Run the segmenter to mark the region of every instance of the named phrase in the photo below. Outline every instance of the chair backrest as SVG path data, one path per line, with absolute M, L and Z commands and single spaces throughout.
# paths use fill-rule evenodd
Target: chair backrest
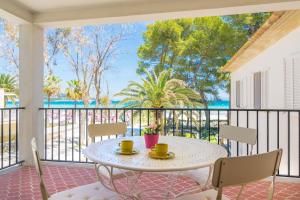
M 226 125 L 222 125 L 224 126 L 220 126 L 219 136 L 223 139 L 233 140 L 238 142 L 245 143 L 253 145 L 255 145 L 257 140 L 256 135 L 256 129 L 247 128 L 232 126 Z
M 48 200 L 48 198 L 49 196 L 45 186 L 43 178 L 43 173 L 40 158 L 39 153 L 37 149 L 36 140 L 35 138 L 32 138 L 31 144 L 32 148 L 33 155 L 35 167 L 36 170 L 40 180 L 40 188 L 42 195 L 42 199 L 44 200 Z
M 217 188 L 222 192 L 222 187 L 238 185 L 243 185 L 255 181 L 261 180 L 267 178 L 271 176 L 275 177 L 277 172 L 279 168 L 280 163 L 282 154 L 282 148 L 274 151 L 266 153 L 249 156 L 233 157 L 225 158 L 221 158 L 216 161 L 214 165 L 214 169 L 212 181 L 213 186 Z
M 106 136 L 122 134 L 125 135 L 127 131 L 127 127 L 126 123 L 107 123 L 105 124 L 90 124 L 88 127 L 88 131 L 89 137 L 94 138 L 98 136 Z

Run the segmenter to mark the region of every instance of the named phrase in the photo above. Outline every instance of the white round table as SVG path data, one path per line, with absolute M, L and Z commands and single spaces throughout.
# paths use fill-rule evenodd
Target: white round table
M 212 166 L 218 158 L 227 156 L 227 151 L 222 146 L 197 139 L 172 136 L 160 136 L 159 143 L 167 143 L 171 152 L 175 153 L 175 158 L 168 160 L 159 160 L 153 159 L 148 156 L 149 149 L 146 149 L 144 141 L 144 137 L 138 136 L 126 137 L 101 141 L 96 143 L 90 144 L 87 148 L 83 150 L 83 154 L 90 160 L 104 167 L 108 170 L 110 177 L 110 181 L 114 185 L 113 174 L 113 168 L 138 172 L 138 174 L 145 172 L 179 172 Z M 126 139 L 134 140 L 134 148 L 140 151 L 139 153 L 134 155 L 117 155 L 114 150 L 119 147 L 119 143 Z M 113 185 L 113 189 L 118 193 L 117 188 Z

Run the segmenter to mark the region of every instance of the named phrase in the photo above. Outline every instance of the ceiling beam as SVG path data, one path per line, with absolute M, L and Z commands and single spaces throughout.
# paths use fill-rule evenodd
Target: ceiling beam
M 270 11 L 275 11 L 295 9 L 300 9 L 300 1 L 286 0 L 216 0 L 206 1 L 184 0 L 186 1 L 178 0 L 153 0 L 151 1 L 126 2 L 115 4 L 111 3 L 106 5 L 76 9 L 70 10 L 72 9 L 57 12 L 53 11 L 44 13 L 36 13 L 34 16 L 34 23 L 47 27 L 74 26 L 101 23 L 115 23 L 130 22 L 148 20 L 155 20 L 177 18 L 188 17 L 224 15 Z
M 186 17 L 193 17 L 210 16 L 236 14 L 255 12 L 288 10 L 293 9 L 300 9 L 300 0 L 297 1 L 293 0 L 212 0 L 208 1 L 198 0 L 199 1 L 191 0 L 147 0 L 114 2 L 97 6 L 89 7 L 61 9 L 57 11 L 53 10 L 46 12 L 39 13 L 37 12 L 33 13 L 22 6 L 17 4 L 10 0 L 0 0 L 0 17 L 1 17 L 21 23 L 31 22 L 46 27 L 58 27 L 75 26 L 102 23 L 114 23 L 131 22 L 149 20 L 155 20 L 170 19 Z
M 29 23 L 33 22 L 33 14 L 29 11 L 21 6 L 16 4 L 10 0 L 0 0 L 0 17 L 17 23 Z

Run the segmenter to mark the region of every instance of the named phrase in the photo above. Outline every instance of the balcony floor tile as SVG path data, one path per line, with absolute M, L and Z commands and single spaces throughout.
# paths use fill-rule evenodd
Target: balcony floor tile
M 34 167 L 24 166 L 6 174 L 0 175 L 0 200 L 40 200 L 41 198 L 38 179 Z M 43 166 L 46 185 L 49 193 L 51 194 L 78 186 L 91 183 L 96 181 L 96 177 L 94 169 L 75 166 L 55 165 L 45 165 Z M 291 200 L 300 200 L 300 183 L 276 182 L 275 193 L 274 200 L 280 200 L 284 199 Z M 269 185 L 269 181 L 260 181 L 260 182 L 247 185 L 244 190 L 241 199 L 256 200 L 262 200 L 266 199 L 266 192 Z M 147 174 L 142 176 L 141 187 L 151 187 L 159 184 L 160 187 L 165 187 L 165 175 L 155 174 Z M 195 185 L 195 182 L 190 179 L 185 177 L 181 177 L 174 187 L 176 193 Z M 235 199 L 239 191 L 239 187 L 232 187 L 224 189 L 224 193 L 230 198 Z M 125 179 L 117 181 L 118 186 L 124 190 L 127 190 Z M 157 193 L 154 194 L 159 196 L 151 198 L 145 197 L 145 199 L 162 199 L 161 194 Z M 150 193 L 147 195 L 154 195 Z

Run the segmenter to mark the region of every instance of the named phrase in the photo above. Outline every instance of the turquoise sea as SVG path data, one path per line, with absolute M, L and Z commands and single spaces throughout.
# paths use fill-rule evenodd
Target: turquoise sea
M 54 100 L 50 102 L 50 107 L 55 108 L 74 108 L 75 106 L 75 101 L 69 100 Z M 221 101 L 216 101 L 212 102 L 209 106 L 209 108 L 220 108 L 225 109 L 229 108 L 229 101 L 225 100 L 219 100 Z M 15 104 L 12 102 L 7 102 L 7 107 L 13 107 L 18 106 L 18 102 L 15 103 Z M 79 107 L 84 107 L 84 105 L 82 101 L 78 101 L 76 104 L 76 107 L 81 108 Z M 115 107 L 116 105 L 119 101 L 115 100 L 114 100 L 112 101 L 111 102 L 111 107 Z M 94 107 L 96 106 L 96 102 L 95 101 L 91 101 L 89 107 L 93 108 Z M 44 103 L 44 107 L 48 107 L 48 103 L 45 99 Z

